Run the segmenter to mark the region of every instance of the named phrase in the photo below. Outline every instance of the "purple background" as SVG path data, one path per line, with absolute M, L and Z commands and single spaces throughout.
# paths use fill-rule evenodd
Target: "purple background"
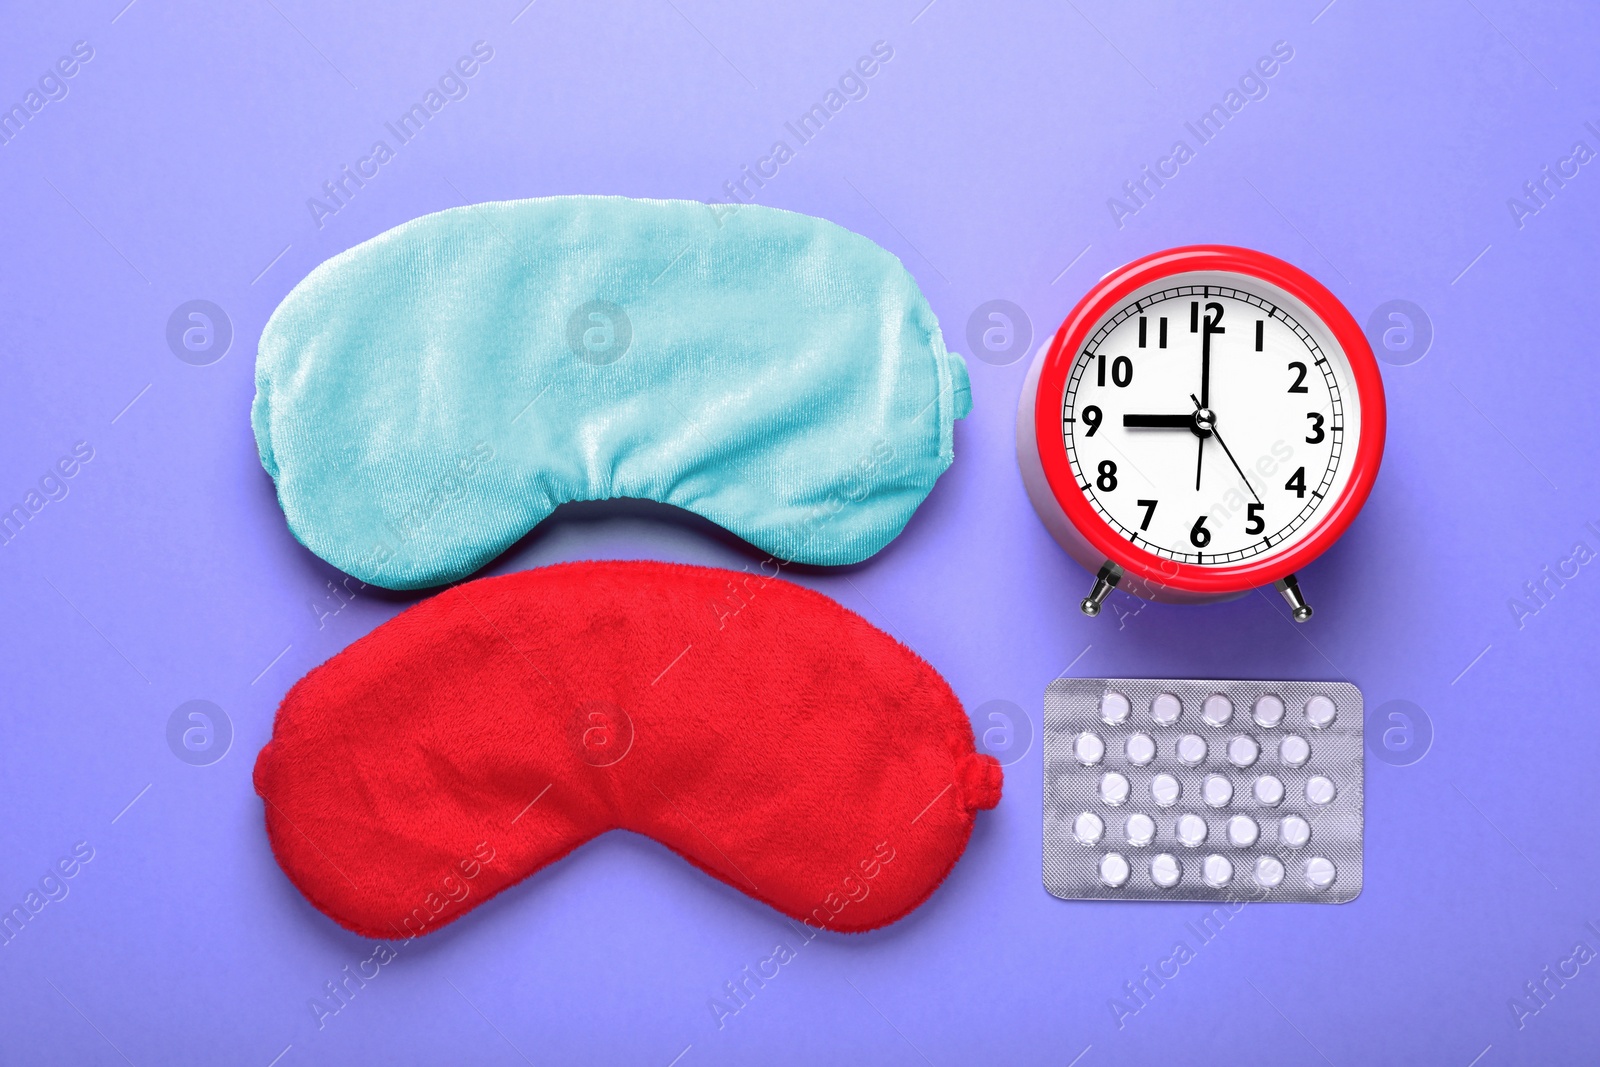
M 1600 925 L 1594 680 L 1600 567 L 1586 566 L 1520 620 L 1509 603 L 1582 540 L 1600 549 L 1592 282 L 1600 259 L 1600 164 L 1588 164 L 1520 227 L 1507 202 L 1580 139 L 1600 151 L 1600 17 L 1584 5 L 1475 0 L 1152 6 L 1085 0 L 1005 10 L 964 0 L 774 5 L 642 0 L 605 10 L 561 0 L 429 5 L 100 1 L 8 6 L 0 39 L 0 105 L 11 106 L 80 38 L 95 55 L 0 152 L 0 504 L 18 503 L 78 440 L 95 455 L 0 553 L 0 907 L 11 908 L 79 840 L 96 853 L 0 954 L 0 1061 L 102 1064 L 557 1062 L 704 1063 L 1546 1063 L 1590 1060 L 1600 1036 L 1600 966 L 1587 965 L 1519 1028 L 1509 1001 Z M 1041 889 L 1039 748 L 1019 760 L 947 884 L 907 921 L 866 937 L 818 937 L 719 1030 L 707 1002 L 792 932 L 779 916 L 637 836 L 610 834 L 400 956 L 319 1031 L 307 1001 L 372 949 L 309 908 L 271 860 L 249 774 L 279 699 L 293 680 L 412 601 L 372 591 L 318 624 L 333 572 L 292 541 L 247 426 L 254 343 L 273 306 L 317 262 L 416 215 L 471 201 L 579 192 L 708 199 L 755 161 L 879 39 L 895 56 L 762 191 L 758 201 L 826 217 L 883 243 L 913 271 L 960 352 L 972 311 L 993 298 L 1016 302 L 1042 338 L 1103 271 L 1157 248 L 1202 241 L 1247 244 L 1303 265 L 1363 320 L 1392 298 L 1425 308 L 1436 337 L 1419 363 L 1383 366 L 1391 414 L 1387 459 L 1368 507 L 1342 542 L 1300 576 L 1318 617 L 1296 628 L 1274 594 L 1207 608 L 1142 607 L 1121 593 L 1098 621 L 1076 612 L 1090 579 L 1051 542 L 1026 501 L 1013 459 L 1014 410 L 1026 363 L 971 359 L 975 411 L 956 431 L 957 460 L 900 539 L 865 566 L 795 575 L 897 635 L 942 670 L 968 707 L 1010 700 L 1037 724 L 1044 686 L 1058 674 L 1349 678 L 1370 706 L 1409 699 L 1433 721 L 1433 750 L 1409 767 L 1368 760 L 1365 893 L 1351 905 L 1247 907 L 1119 1029 L 1108 1003 L 1184 938 L 1203 906 L 1063 903 Z M 574 558 L 646 556 L 743 567 L 758 557 L 703 524 L 646 507 L 589 508 L 552 520 L 497 563 L 495 573 Z M 495 54 L 416 139 L 319 229 L 305 203 L 479 39 Z M 1176 177 L 1119 228 L 1106 201 L 1158 157 L 1280 39 L 1295 56 Z M 174 308 L 199 297 L 224 307 L 236 336 L 220 361 L 197 367 L 174 357 L 164 334 Z M 168 749 L 167 718 L 191 698 L 223 707 L 235 734 L 221 761 L 195 768 Z

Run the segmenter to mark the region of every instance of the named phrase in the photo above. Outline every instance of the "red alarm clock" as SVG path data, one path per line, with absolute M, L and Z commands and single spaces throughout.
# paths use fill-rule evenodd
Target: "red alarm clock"
M 1271 583 L 1279 589 L 1301 623 L 1312 615 L 1294 574 L 1325 551 L 1347 528 L 1369 495 L 1381 461 L 1387 424 L 1381 375 L 1368 342 L 1345 306 L 1310 275 L 1270 255 L 1232 246 L 1190 246 L 1154 253 L 1110 273 L 1083 297 L 1035 359 L 1021 395 L 1017 432 L 1019 463 L 1033 505 L 1055 538 L 1097 578 L 1081 610 L 1093 617 L 1114 587 L 1150 600 L 1193 603 L 1228 599 Z

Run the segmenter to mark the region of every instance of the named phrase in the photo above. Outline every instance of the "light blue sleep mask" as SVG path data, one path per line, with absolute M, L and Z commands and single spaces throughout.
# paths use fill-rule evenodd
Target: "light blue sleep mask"
M 320 264 L 276 309 L 260 338 L 252 421 L 261 457 L 295 537 L 318 556 L 363 581 L 394 589 L 424 588 L 465 577 L 506 549 L 563 502 L 626 498 L 652 499 L 696 512 L 782 560 L 833 566 L 865 560 L 896 536 L 952 460 L 952 425 L 971 409 L 966 364 L 946 348 L 931 308 L 900 261 L 873 242 L 827 221 L 772 208 L 577 196 L 491 203 L 442 211 L 404 224 Z

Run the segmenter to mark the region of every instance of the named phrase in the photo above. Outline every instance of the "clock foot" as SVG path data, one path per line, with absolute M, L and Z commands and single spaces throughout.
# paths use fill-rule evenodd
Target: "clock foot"
M 1313 614 L 1313 610 L 1306 602 L 1301 592 L 1295 575 L 1291 574 L 1273 584 L 1277 588 L 1291 608 L 1294 620 L 1298 623 L 1302 623 L 1310 619 Z
M 1119 582 L 1124 572 L 1117 564 L 1107 561 L 1097 574 L 1094 585 L 1089 595 L 1081 601 L 1080 608 L 1084 615 L 1092 618 L 1098 616 L 1104 602 Z

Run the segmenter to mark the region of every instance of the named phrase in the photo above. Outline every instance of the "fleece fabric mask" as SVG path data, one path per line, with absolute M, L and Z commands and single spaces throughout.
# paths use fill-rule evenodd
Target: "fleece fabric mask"
M 656 500 L 695 512 L 782 559 L 820 565 L 852 564 L 874 554 L 897 535 L 953 458 L 951 425 L 971 408 L 965 364 L 945 348 L 937 321 L 914 281 L 895 257 L 871 241 L 823 220 L 772 208 L 582 196 L 483 204 L 449 210 L 405 223 L 320 265 L 276 308 L 260 339 L 252 420 L 262 463 L 274 479 L 291 531 L 314 553 L 360 580 L 395 589 L 425 588 L 465 577 L 504 550 L 564 502 L 628 497 Z
M 464 583 L 422 602 L 365 636 L 299 681 L 286 696 L 253 772 L 272 848 L 286 875 L 320 911 L 363 936 L 402 939 L 440 928 L 601 834 L 618 828 L 649 836 L 721 881 L 811 926 L 842 932 L 863 932 L 897 920 L 929 897 L 964 853 L 978 812 L 999 803 L 1004 774 L 994 758 L 978 752 L 963 707 L 944 680 L 911 650 L 818 592 L 759 575 L 652 562 L 577 562 Z

